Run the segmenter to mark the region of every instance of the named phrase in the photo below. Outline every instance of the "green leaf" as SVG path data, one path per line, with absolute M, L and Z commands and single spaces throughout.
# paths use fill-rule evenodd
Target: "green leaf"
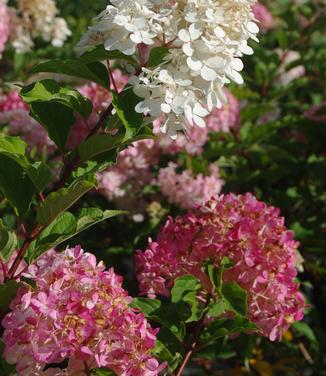
M 121 143 L 124 137 L 120 134 L 114 136 L 110 135 L 94 135 L 80 144 L 78 148 L 78 152 L 82 162 L 85 162 L 89 160 L 96 160 L 100 155 L 107 154 L 109 157 L 110 160 L 112 155 L 106 153 L 109 152 L 121 145 Z
M 206 267 L 206 273 L 208 276 L 212 284 L 215 288 L 219 288 L 220 287 L 222 282 L 221 279 L 221 274 L 214 264 L 208 264 Z
M 207 315 L 211 317 L 218 317 L 225 313 L 228 310 L 229 306 L 224 300 L 218 300 L 209 306 L 209 308 L 207 312 Z
M 0 153 L 5 152 L 5 153 L 18 154 L 25 155 L 26 149 L 26 143 L 22 141 L 19 137 L 12 137 L 6 136 L 8 137 L 1 137 L 0 140 Z
M 32 163 L 27 159 L 25 155 L 26 149 L 26 145 L 20 138 L 16 137 L 5 136 L 0 138 L 0 154 L 1 154 L 10 158 L 22 167 L 34 185 L 38 192 L 42 191 L 45 187 L 51 180 L 51 172 L 49 166 L 41 162 Z
M 40 225 L 45 226 L 49 224 L 59 216 L 63 212 L 67 210 L 87 192 L 91 189 L 95 187 L 95 181 L 80 180 L 74 182 L 67 188 L 62 188 L 56 192 L 51 193 L 45 200 L 41 205 L 37 211 L 37 221 Z
M 245 317 L 247 314 L 248 305 L 247 302 L 247 295 L 246 291 L 242 288 L 235 282 L 231 282 L 229 283 L 223 284 L 222 289 L 223 297 L 226 299 L 233 311 L 241 316 Z
M 5 137 L 0 139 L 0 189 L 13 207 L 14 207 L 16 214 L 23 217 L 29 209 L 34 196 L 37 192 L 41 192 L 51 180 L 51 173 L 49 167 L 42 162 L 30 163 L 26 157 L 20 153 L 24 149 L 20 149 L 21 143 L 17 143 L 15 138 Z M 16 144 L 18 153 L 13 153 L 10 146 L 5 150 L 4 143 L 12 141 L 11 147 Z
M 127 212 L 116 210 L 107 210 L 103 211 L 98 208 L 84 208 L 76 215 L 66 211 L 61 214 L 43 231 L 38 239 L 33 242 L 27 252 L 26 257 L 30 263 L 43 253 L 52 248 L 55 247 L 73 237 L 79 233 L 103 221 L 118 215 L 124 214 Z
M 131 304 L 132 307 L 140 309 L 148 319 L 155 321 L 168 330 L 181 342 L 185 335 L 185 326 L 182 320 L 186 318 L 183 314 L 184 304 L 177 304 L 163 303 L 159 300 L 146 298 L 134 298 Z
M 251 331 L 257 331 L 257 326 L 246 319 L 241 317 L 237 317 L 233 320 L 225 319 L 216 320 L 207 326 L 204 330 L 200 338 L 200 345 L 206 344 L 204 345 L 210 344 L 215 341 L 230 334 L 246 332 Z
M 218 293 L 221 294 L 222 285 L 223 283 L 222 278 L 223 280 L 223 274 L 225 270 L 228 270 L 233 267 L 235 263 L 227 257 L 223 257 L 223 258 L 220 263 L 220 267 L 221 268 L 217 269 L 214 264 L 210 263 L 207 264 L 205 270 L 206 268 L 206 273 L 208 276 L 212 284 L 215 288 Z
M 185 275 L 181 277 L 180 277 L 175 280 L 174 285 L 171 291 L 172 302 L 175 303 L 182 301 L 188 292 L 197 292 L 201 287 L 201 286 L 198 281 L 194 276 L 190 275 Z
M 81 62 L 85 63 L 89 63 L 99 61 L 110 60 L 114 60 L 118 59 L 125 60 L 133 64 L 137 63 L 133 57 L 129 55 L 126 55 L 121 52 L 117 50 L 111 51 L 106 50 L 103 45 L 99 45 L 90 51 L 85 52 L 79 59 Z
M 169 49 L 165 47 L 154 47 L 151 51 L 149 57 L 147 65 L 148 67 L 153 68 L 165 62 L 164 58 L 169 54 Z
M 92 111 L 92 105 L 91 101 L 87 98 L 81 95 L 77 90 L 66 87 L 61 85 L 57 82 L 50 79 L 38 81 L 22 88 L 20 95 L 27 104 L 31 104 L 36 102 L 49 103 L 53 102 L 56 103 L 60 103 L 74 111 L 79 113 L 84 119 L 88 118 Z
M 292 328 L 301 335 L 304 336 L 313 343 L 317 342 L 317 339 L 315 334 L 308 324 L 304 323 L 306 322 L 299 321 L 301 322 L 296 322 L 292 324 Z
M 152 353 L 161 361 L 168 361 L 171 369 L 174 370 L 180 362 L 182 358 L 181 354 L 185 351 L 184 350 L 181 342 L 185 335 L 185 327 L 183 323 L 179 321 L 176 311 L 177 305 L 172 305 L 162 304 L 160 300 L 145 298 L 134 298 L 131 304 L 132 308 L 139 308 L 146 318 L 160 323 L 162 326 L 159 331 L 158 338 L 155 348 Z
M 18 289 L 21 287 L 21 283 L 17 283 L 16 281 L 12 280 L 9 281 L 3 284 L 0 284 L 0 312 L 2 315 L 8 312 L 9 310 L 9 306 L 12 300 L 16 297 Z
M 81 78 L 89 80 L 97 83 L 105 88 L 110 89 L 110 84 L 108 72 L 106 66 L 101 62 L 106 60 L 117 59 L 125 60 L 132 64 L 136 65 L 138 63 L 130 56 L 128 56 L 119 51 L 106 51 L 103 46 L 97 46 L 92 50 L 75 59 L 57 60 L 51 60 L 39 64 L 30 71 L 31 74 L 46 72 L 59 73 Z
M 37 190 L 35 186 L 22 166 L 10 157 L 6 155 L 0 153 L 0 189 L 9 202 L 13 207 L 15 211 L 18 216 L 22 217 L 26 214 L 29 209 L 34 196 Z
M 42 162 L 36 162 L 32 164 L 25 165 L 25 170 L 28 175 L 35 186 L 38 192 L 41 192 L 50 182 L 52 178 L 50 167 Z
M 8 261 L 12 253 L 17 247 L 18 243 L 17 238 L 14 232 L 3 225 L 2 221 L 0 219 L 0 255 L 2 259 L 6 262 Z
M 190 305 L 191 310 L 191 314 L 187 319 L 185 322 L 188 323 L 195 321 L 197 321 L 202 317 L 203 311 L 200 306 L 197 298 L 197 294 L 196 291 L 190 291 L 192 292 L 188 292 L 183 298 L 183 301 L 188 304 Z
M 117 113 L 125 128 L 125 133 L 123 141 L 127 141 L 135 136 L 140 132 L 143 125 L 143 114 L 138 113 L 135 111 L 135 107 L 141 100 L 133 91 L 131 87 L 128 87 L 120 94 L 113 93 L 113 97 L 112 102 Z
M 199 305 L 197 298 L 197 294 L 198 290 L 202 287 L 195 277 L 191 275 L 186 275 L 181 277 L 180 277 L 175 280 L 174 285 L 171 291 L 171 299 L 173 303 L 177 303 L 182 301 L 186 303 L 190 306 L 191 310 L 191 315 L 187 318 L 186 323 L 194 321 L 198 321 L 201 317 L 203 312 Z
M 88 99 L 84 97 L 76 90 L 59 85 L 55 80 L 42 80 L 22 88 L 20 95 L 25 102 L 29 105 L 31 114 L 37 121 L 41 123 L 48 132 L 49 136 L 57 145 L 60 149 L 64 149 L 68 137 L 71 129 L 77 119 L 75 113 L 79 113 L 86 121 L 92 110 L 92 104 Z
M 183 345 L 170 330 L 165 327 L 162 327 L 157 335 L 158 341 L 164 345 L 164 347 L 168 353 L 162 354 L 160 356 L 166 355 L 168 359 L 161 359 L 169 361 L 169 366 L 171 369 L 175 369 L 185 355 L 185 351 Z
M 151 317 L 151 315 L 161 307 L 161 301 L 157 299 L 143 298 L 134 298 L 131 304 L 130 303 L 131 307 L 139 309 L 147 318 Z
M 110 84 L 109 77 L 107 69 L 104 64 L 96 61 L 85 61 L 81 58 L 78 59 L 56 60 L 52 60 L 45 62 L 39 64 L 30 71 L 31 75 L 32 74 L 43 72 L 50 72 L 64 74 L 81 78 L 97 83 L 105 88 L 110 89 Z
M 183 358 L 183 357 L 180 352 L 174 351 L 174 354 L 171 353 L 172 349 L 169 349 L 168 344 L 166 345 L 163 341 L 159 340 L 157 340 L 155 346 L 155 347 L 151 352 L 151 354 L 161 362 L 167 361 L 169 366 L 169 371 L 174 371 L 181 362 Z

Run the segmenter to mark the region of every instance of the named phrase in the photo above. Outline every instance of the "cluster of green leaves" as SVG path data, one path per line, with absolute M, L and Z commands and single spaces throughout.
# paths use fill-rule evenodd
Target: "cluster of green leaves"
M 132 306 L 141 310 L 148 319 L 160 325 L 160 330 L 158 334 L 158 341 L 154 353 L 157 358 L 162 361 L 168 361 L 170 370 L 174 372 L 193 344 L 194 348 L 194 358 L 206 359 L 208 355 L 210 360 L 217 358 L 221 350 L 219 343 L 230 335 L 256 331 L 257 327 L 247 319 L 247 294 L 236 282 L 223 283 L 223 272 L 234 265 L 228 258 L 224 258 L 219 269 L 208 263 L 206 271 L 212 286 L 211 295 L 206 292 L 196 278 L 192 275 L 185 275 L 175 279 L 171 292 L 171 299 L 161 299 L 137 298 L 133 300 Z

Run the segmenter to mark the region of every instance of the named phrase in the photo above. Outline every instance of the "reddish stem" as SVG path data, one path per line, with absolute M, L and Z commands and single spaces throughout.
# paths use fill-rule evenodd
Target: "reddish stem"
M 111 81 L 115 92 L 118 94 L 118 92 L 119 92 L 113 75 L 112 71 L 110 67 L 110 63 L 108 59 L 107 64 L 108 72 L 110 80 L 110 83 Z
M 35 240 L 43 230 L 43 226 L 39 225 L 36 225 L 30 235 L 25 239 L 23 244 L 19 251 L 17 256 L 7 274 L 5 278 L 5 282 L 6 281 L 13 279 L 18 268 L 25 255 L 26 252 L 33 240 Z
M 181 376 L 183 373 L 193 354 L 197 347 L 198 342 L 201 334 L 204 327 L 204 323 L 206 316 L 205 310 L 208 305 L 212 296 L 208 295 L 207 294 L 206 301 L 204 308 L 203 307 L 204 312 L 200 320 L 198 321 L 194 336 L 194 339 L 188 349 L 188 351 L 185 357 L 176 374 L 176 376 Z

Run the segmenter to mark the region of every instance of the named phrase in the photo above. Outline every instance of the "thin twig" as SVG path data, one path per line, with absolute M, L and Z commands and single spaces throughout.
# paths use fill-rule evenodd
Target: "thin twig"
M 299 342 L 298 346 L 306 361 L 311 365 L 315 364 L 314 363 L 313 359 L 312 358 L 304 344 L 301 342 Z
M 115 92 L 118 94 L 118 92 L 119 92 L 113 75 L 110 65 L 110 61 L 108 59 L 107 62 L 107 67 L 110 80 L 110 81 L 112 84 Z
M 206 318 L 206 313 L 203 313 L 203 315 L 199 321 L 198 321 L 194 336 L 194 339 L 188 349 L 188 351 L 185 357 L 176 374 L 176 376 L 181 376 L 197 347 L 198 342 L 201 334 L 204 327 L 204 322 Z M 203 309 L 204 311 L 208 305 L 210 301 L 211 297 L 209 294 L 206 299 L 206 303 Z

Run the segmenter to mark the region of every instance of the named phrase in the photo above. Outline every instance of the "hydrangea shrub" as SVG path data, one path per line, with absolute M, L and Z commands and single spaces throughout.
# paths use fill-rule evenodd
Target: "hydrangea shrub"
M 320 35 L 314 33 L 323 13 L 323 3 L 315 2 L 316 15 L 312 17 L 304 1 L 278 8 L 251 0 L 168 0 L 104 1 L 102 11 L 85 32 L 86 22 L 79 21 L 84 35 L 71 31 L 78 24 L 53 1 L 20 0 L 15 3 L 0 0 L 0 69 L 9 82 L 0 91 L 0 211 L 0 286 L 1 352 L 0 375 L 102 375 L 140 376 L 212 374 L 221 370 L 223 359 L 238 357 L 231 365 L 235 375 L 240 363 L 260 373 L 263 353 L 283 342 L 293 352 L 296 345 L 310 365 L 313 361 L 301 338 L 305 336 L 315 344 L 317 338 L 303 319 L 306 310 L 312 309 L 301 290 L 297 272 L 303 270 L 303 261 L 293 229 L 308 236 L 309 230 L 296 225 L 295 216 L 302 212 L 295 200 L 303 186 L 323 202 L 319 184 L 310 189 L 311 178 L 293 156 L 306 158 L 313 175 L 324 162 L 318 152 L 309 155 L 308 144 L 320 150 L 319 130 L 306 128 L 323 120 L 324 98 L 321 93 L 300 95 L 300 105 L 294 104 L 295 90 L 318 80 L 323 71 L 308 63 L 301 49 L 307 39 L 317 45 Z M 282 23 L 299 25 L 297 30 L 285 32 L 280 29 Z M 304 270 L 314 278 L 318 275 L 309 260 Z M 286 192 L 277 184 L 289 174 Z M 92 242 L 98 247 L 92 254 L 84 251 Z M 323 56 L 321 51 L 314 56 L 319 65 Z M 285 206 L 282 193 L 291 198 Z M 301 175 L 297 188 L 293 176 Z M 310 284 L 304 283 L 304 290 L 309 292 Z M 316 218 L 311 215 L 307 220 L 311 224 Z M 294 211 L 282 209 L 292 205 Z M 124 258 L 128 242 L 128 258 Z

